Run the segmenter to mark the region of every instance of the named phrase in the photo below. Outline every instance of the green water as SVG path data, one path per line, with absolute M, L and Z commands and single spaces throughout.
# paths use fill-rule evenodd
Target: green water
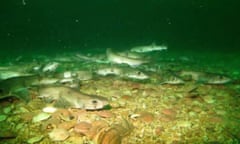
M 54 0 L 50 1 L 44 0 L 38 1 L 20 0 L 16 1 L 12 0 L 2 2 L 0 12 L 1 23 L 0 24 L 0 48 L 1 52 L 0 54 L 2 61 L 8 61 L 20 57 L 33 57 L 37 55 L 45 55 L 54 56 L 57 54 L 72 52 L 77 53 L 81 52 L 102 53 L 109 47 L 115 50 L 128 50 L 132 47 L 137 45 L 164 44 L 168 46 L 168 52 L 162 54 L 172 58 L 172 54 L 177 57 L 184 56 L 196 56 L 201 57 L 205 60 L 213 58 L 215 63 L 227 62 L 223 68 L 230 69 L 239 70 L 240 38 L 239 34 L 240 30 L 240 21 L 238 17 L 239 12 L 238 7 L 239 2 L 235 0 L 211 1 L 201 0 L 197 0 L 182 2 L 176 0 L 171 2 L 165 1 L 150 0 L 146 1 L 122 1 L 118 0 L 106 1 L 80 1 L 74 0 L 67 2 Z
M 190 49 L 197 52 L 201 49 L 210 49 L 214 51 L 237 51 L 239 47 L 239 42 L 240 38 L 239 33 L 239 28 L 240 22 L 238 16 L 239 11 L 238 6 L 239 2 L 235 0 L 212 1 L 202 0 L 195 0 L 182 2 L 177 0 L 171 1 L 156 0 L 128 1 L 113 0 L 99 1 L 80 1 L 76 0 L 68 1 L 60 1 L 54 0 L 50 1 L 44 0 L 39 1 L 23 0 L 8 0 L 1 3 L 0 17 L 1 19 L 0 28 L 1 32 L 0 36 L 1 48 L 1 56 L 21 55 L 35 53 L 53 53 L 71 51 L 75 50 L 80 51 L 87 49 L 112 47 L 114 49 L 127 49 L 132 46 L 146 44 L 150 44 L 154 42 L 158 44 L 167 44 L 171 50 Z

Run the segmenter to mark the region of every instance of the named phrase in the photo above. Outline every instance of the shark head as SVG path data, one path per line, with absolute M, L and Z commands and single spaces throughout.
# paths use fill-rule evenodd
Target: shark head
M 107 100 L 108 99 L 106 99 L 102 97 L 99 98 L 98 96 L 91 96 L 93 97 L 86 100 L 84 100 L 84 104 L 83 104 L 82 108 L 88 110 L 97 110 L 102 109 L 107 105 L 109 104 Z
M 209 77 L 206 81 L 207 84 L 225 84 L 231 82 L 232 79 L 224 75 L 216 75 Z

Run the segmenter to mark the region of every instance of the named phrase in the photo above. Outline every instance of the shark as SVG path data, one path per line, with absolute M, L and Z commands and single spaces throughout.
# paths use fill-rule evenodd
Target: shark
M 143 72 L 135 69 L 126 69 L 125 72 L 123 72 L 121 76 L 122 78 L 126 78 L 138 80 L 145 80 L 149 79 L 149 76 Z
M 106 53 L 107 55 L 107 59 L 112 63 L 121 64 L 126 64 L 132 67 L 136 67 L 142 64 L 146 63 L 150 62 L 149 61 L 141 59 L 133 58 L 121 55 L 115 52 L 113 52 L 111 48 L 107 48 Z
M 95 71 L 95 73 L 102 76 L 113 75 L 120 75 L 124 72 L 123 71 L 121 68 L 115 67 L 108 67 L 104 68 L 99 68 L 99 69 Z
M 160 83 L 161 85 L 165 84 L 176 85 L 184 84 L 185 83 L 184 80 L 183 80 L 179 77 L 175 75 L 171 75 L 164 77 L 164 80 Z
M 221 74 L 212 73 L 196 71 L 180 71 L 179 73 L 178 71 L 178 76 L 185 80 L 189 81 L 190 80 L 195 81 L 199 83 L 210 84 L 225 84 L 231 82 L 232 80 L 231 78 L 225 75 Z
M 137 46 L 130 49 L 131 52 L 144 53 L 155 51 L 159 51 L 166 50 L 168 49 L 166 45 L 159 45 L 153 44 L 151 45 Z
M 18 98 L 26 102 L 28 102 L 31 98 L 29 94 L 29 90 L 33 84 L 38 83 L 40 79 L 38 75 L 33 75 L 29 76 L 22 76 L 9 78 L 4 80 L 0 81 L 0 99 L 5 99 L 3 98 L 11 97 L 13 96 Z
M 104 97 L 96 95 L 92 95 L 81 92 L 79 90 L 63 86 L 47 86 L 49 87 L 45 87 L 39 88 L 38 93 L 38 97 L 43 99 L 44 100 L 49 103 L 53 103 L 53 106 L 59 108 L 73 108 L 91 110 L 97 110 L 102 109 L 109 104 L 107 99 Z

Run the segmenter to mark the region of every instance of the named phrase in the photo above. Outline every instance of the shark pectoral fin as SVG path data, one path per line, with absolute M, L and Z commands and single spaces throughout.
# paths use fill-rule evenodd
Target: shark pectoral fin
M 200 78 L 196 80 L 196 83 L 203 84 L 208 82 L 208 79 L 204 77 L 200 77 Z
M 20 88 L 22 89 L 18 89 L 13 92 L 12 92 L 8 95 L 16 97 L 26 102 L 29 102 L 31 99 L 28 88 Z
M 151 47 L 155 47 L 156 45 L 156 43 L 154 42 L 152 42 Z
M 67 108 L 72 106 L 71 103 L 70 103 L 63 98 L 62 97 L 58 97 L 60 98 L 58 99 L 54 102 L 54 107 L 63 108 Z

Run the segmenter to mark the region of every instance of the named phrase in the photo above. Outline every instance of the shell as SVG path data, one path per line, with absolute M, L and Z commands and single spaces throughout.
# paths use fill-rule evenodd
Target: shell
M 42 135 L 34 137 L 33 137 L 28 140 L 27 143 L 32 144 L 42 141 L 41 140 L 45 137 Z
M 95 135 L 94 142 L 97 144 L 121 144 L 122 140 L 125 136 L 129 134 L 132 129 L 132 126 L 127 120 L 123 119 L 123 122 L 120 124 L 113 124 L 112 126 L 108 127 L 102 128 L 96 136 Z
M 43 112 L 48 113 L 53 113 L 57 111 L 57 108 L 50 106 L 46 106 L 48 107 L 44 107 L 42 110 Z
M 32 121 L 35 123 L 35 122 L 39 122 L 45 120 L 46 120 L 51 117 L 51 115 L 47 113 L 42 112 L 37 115 L 33 117 Z
M 49 136 L 52 141 L 64 141 L 65 140 L 70 136 L 68 131 L 64 129 L 58 128 L 55 129 L 49 133 Z
M 111 129 L 102 129 L 96 137 L 95 140 L 96 144 L 121 144 L 122 138 L 119 133 L 117 129 L 113 128 L 109 128 Z
M 90 123 L 86 122 L 81 122 L 77 124 L 74 126 L 74 131 L 77 133 L 84 134 L 82 135 L 87 135 L 92 126 Z

